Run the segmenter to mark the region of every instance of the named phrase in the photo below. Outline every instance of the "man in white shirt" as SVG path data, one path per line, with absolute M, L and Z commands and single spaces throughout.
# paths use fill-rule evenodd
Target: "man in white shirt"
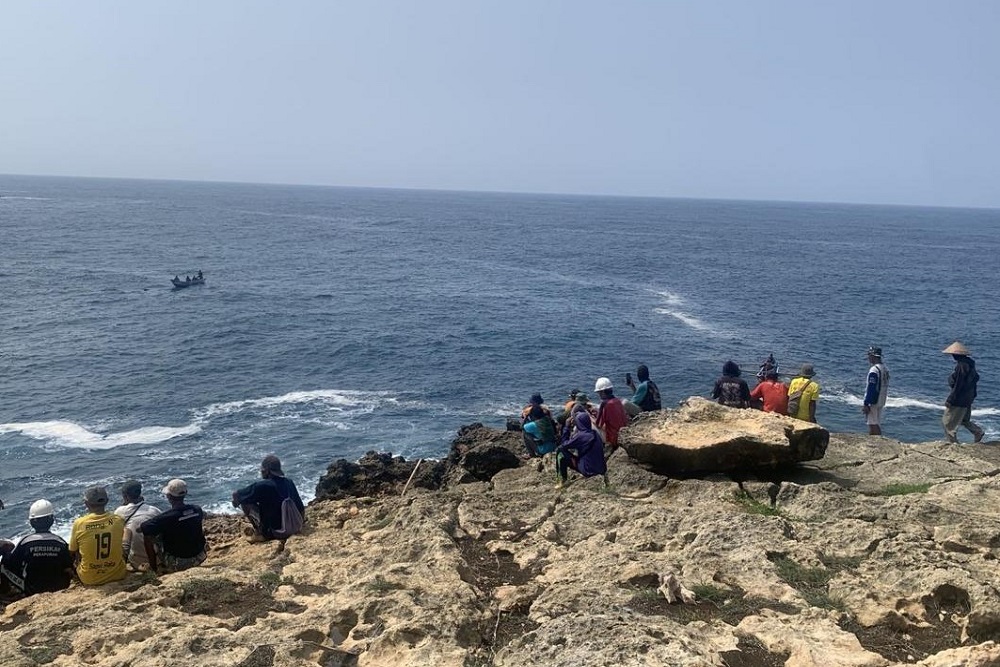
M 881 348 L 873 346 L 868 349 L 868 360 L 871 365 L 867 377 L 867 382 L 865 396 L 863 402 L 863 412 L 866 416 L 870 435 L 882 435 L 881 422 L 883 412 L 886 401 L 889 378 L 889 372 L 882 360 L 882 352 Z
M 125 528 L 123 544 L 127 562 L 136 570 L 147 568 L 149 563 L 145 548 L 144 537 L 139 528 L 143 522 L 160 514 L 161 510 L 145 502 L 142 493 L 141 483 L 135 480 L 127 480 L 121 488 L 124 504 L 116 509 L 114 513 L 125 519 Z

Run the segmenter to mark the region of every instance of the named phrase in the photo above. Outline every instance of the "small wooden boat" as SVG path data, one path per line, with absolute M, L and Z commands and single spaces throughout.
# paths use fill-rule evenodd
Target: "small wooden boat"
M 171 282 L 176 290 L 196 285 L 202 285 L 206 282 L 204 277 L 196 277 L 183 280 L 176 277 L 171 279 Z

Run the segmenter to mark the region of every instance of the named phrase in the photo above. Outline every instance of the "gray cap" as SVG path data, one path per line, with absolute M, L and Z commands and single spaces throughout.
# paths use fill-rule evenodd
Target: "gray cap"
M 108 501 L 108 495 L 104 486 L 91 486 L 85 490 L 83 498 L 85 502 L 90 505 L 106 505 Z

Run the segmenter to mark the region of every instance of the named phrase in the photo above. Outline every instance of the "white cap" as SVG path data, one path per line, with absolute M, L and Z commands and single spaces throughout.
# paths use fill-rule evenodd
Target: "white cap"
M 187 485 L 185 481 L 180 479 L 171 479 L 168 483 L 162 490 L 162 493 L 173 497 L 180 498 L 185 497 L 188 491 Z
M 599 377 L 596 382 L 594 391 L 597 392 L 601 391 L 610 390 L 614 388 L 612 383 L 610 379 L 606 377 Z
M 36 501 L 30 506 L 28 516 L 29 520 L 52 516 L 54 513 L 54 506 L 47 500 L 41 499 Z

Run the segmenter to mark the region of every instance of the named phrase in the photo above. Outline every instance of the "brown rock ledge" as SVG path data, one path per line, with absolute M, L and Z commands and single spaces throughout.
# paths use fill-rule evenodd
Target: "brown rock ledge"
M 620 450 L 610 459 L 610 492 L 597 479 L 573 481 L 563 492 L 553 489 L 554 475 L 531 466 L 504 468 L 484 482 L 471 473 L 441 488 L 380 495 L 319 501 L 309 507 L 310 532 L 290 540 L 285 553 L 275 555 L 273 545 L 246 544 L 234 517 L 210 519 L 211 558 L 200 568 L 155 579 L 141 575 L 98 589 L 77 588 L 11 603 L 0 617 L 0 659 L 6 667 L 132 666 L 453 666 L 709 665 L 734 667 L 920 664 L 924 667 L 1000 665 L 1000 597 L 995 586 L 1000 579 L 1000 454 L 991 446 L 904 445 L 888 439 L 834 434 L 823 460 L 736 483 L 725 477 L 666 479 L 645 470 Z M 660 574 L 670 572 L 699 597 L 695 605 L 669 604 L 656 592 Z M 504 440 L 481 431 L 476 442 Z

